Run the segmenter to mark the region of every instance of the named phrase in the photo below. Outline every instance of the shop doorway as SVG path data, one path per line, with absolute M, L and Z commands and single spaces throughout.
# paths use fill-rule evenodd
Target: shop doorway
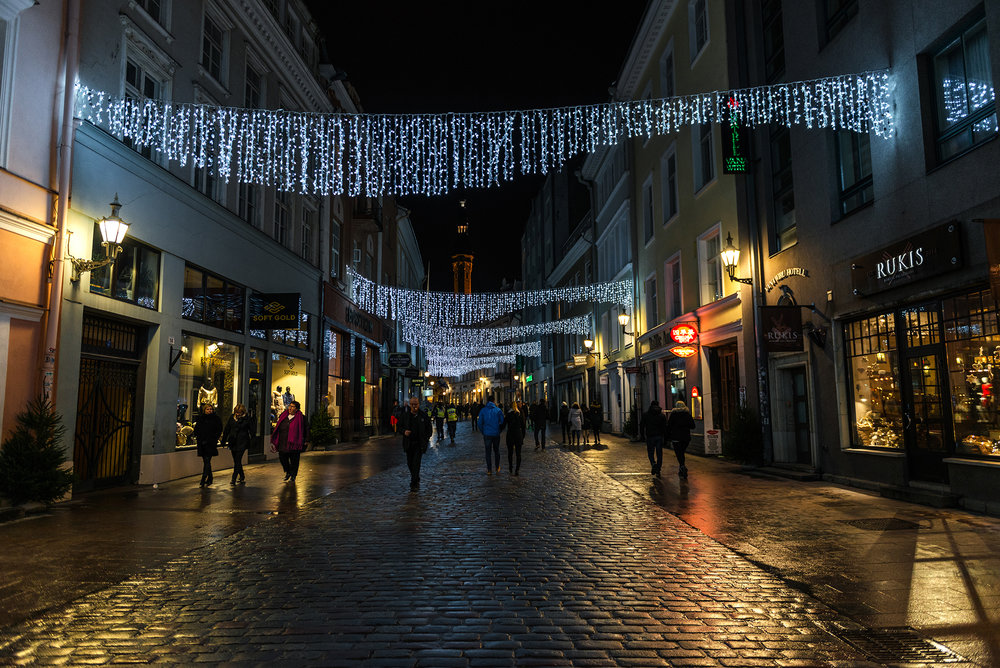
M 908 350 L 906 357 L 906 380 L 904 384 L 904 401 L 903 424 L 904 438 L 911 479 L 933 482 L 947 482 L 947 468 L 942 461 L 949 454 L 945 400 L 945 367 L 939 345 Z
M 266 381 L 266 367 L 267 351 L 251 347 L 249 355 L 249 368 L 246 407 L 248 416 L 254 425 L 257 436 L 251 443 L 248 453 L 248 461 L 261 461 L 265 459 L 263 447 L 265 437 L 269 434 L 270 421 L 265 422 L 265 415 L 269 418 L 270 394 L 267 390 Z
M 806 367 L 800 366 L 785 371 L 791 392 L 791 418 L 796 460 L 797 464 L 813 465 L 810 433 L 808 392 L 806 380 Z
M 74 438 L 74 457 L 75 491 L 82 492 L 104 487 L 133 483 L 137 480 L 139 455 L 135 435 L 137 396 L 139 388 L 140 362 L 146 341 L 146 328 L 126 323 L 84 315 L 77 410 Z

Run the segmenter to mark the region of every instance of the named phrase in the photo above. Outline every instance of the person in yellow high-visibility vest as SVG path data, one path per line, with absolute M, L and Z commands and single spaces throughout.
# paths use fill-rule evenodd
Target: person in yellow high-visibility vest
M 446 409 L 446 415 L 448 430 L 448 432 L 452 445 L 454 445 L 458 418 L 458 412 L 456 406 L 452 404 L 449 404 Z
M 443 402 L 438 401 L 433 411 L 433 416 L 435 424 L 438 441 L 443 441 L 445 436 L 444 431 L 444 424 L 446 416 L 446 411 Z

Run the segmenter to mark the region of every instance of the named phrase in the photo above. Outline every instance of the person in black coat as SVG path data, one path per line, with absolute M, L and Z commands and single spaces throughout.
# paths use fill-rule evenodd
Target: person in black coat
M 233 471 L 230 485 L 245 483 L 245 476 L 242 462 L 244 454 L 250 446 L 252 439 L 256 436 L 255 427 L 252 420 L 247 414 L 243 404 L 238 404 L 234 409 L 233 413 L 226 425 L 222 437 L 222 441 L 230 450 L 233 460 Z
M 535 449 L 540 447 L 544 450 L 545 446 L 548 417 L 548 412 L 543 398 L 530 408 L 534 425 Z
M 211 485 L 213 480 L 211 459 L 218 454 L 218 443 L 223 430 L 223 426 L 220 418 L 215 412 L 214 404 L 204 403 L 201 407 L 201 412 L 194 425 L 192 435 L 196 440 L 198 456 L 203 459 L 203 471 L 200 486 Z
M 432 433 L 432 425 L 430 416 L 420 409 L 420 403 L 419 398 L 414 396 L 409 399 L 409 409 L 402 414 L 399 424 L 399 430 L 402 435 L 402 448 L 406 454 L 408 467 L 411 475 L 411 490 L 418 489 L 420 480 L 419 473 L 422 455 L 427 449 Z
M 509 467 L 509 471 L 515 476 L 519 475 L 519 470 L 522 459 L 522 449 L 524 437 L 526 430 L 524 416 L 518 409 L 515 402 L 505 416 L 503 427 L 507 429 L 506 441 Z M 516 468 L 515 465 L 515 454 L 516 456 Z
M 589 425 L 593 432 L 595 446 L 601 445 L 600 440 L 601 427 L 603 420 L 603 411 L 601 405 L 597 403 L 592 403 L 589 409 Z
M 648 457 L 651 464 L 651 474 L 659 477 L 662 466 L 662 455 L 663 443 L 667 428 L 667 420 L 657 401 L 653 400 L 650 405 L 642 420 L 646 438 L 647 450 Z
M 569 413 L 569 405 L 564 401 L 561 405 L 559 413 L 559 421 L 562 428 L 562 443 L 565 444 L 570 440 Z
M 670 413 L 667 423 L 668 436 L 673 443 L 673 448 L 679 465 L 678 474 L 681 478 L 687 478 L 688 471 L 685 462 L 685 453 L 691 439 L 691 431 L 696 425 L 688 409 L 683 401 L 677 401 Z

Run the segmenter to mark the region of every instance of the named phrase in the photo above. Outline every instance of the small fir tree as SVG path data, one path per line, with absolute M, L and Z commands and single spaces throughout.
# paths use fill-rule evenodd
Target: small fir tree
M 17 427 L 3 443 L 0 452 L 0 494 L 16 504 L 32 501 L 50 503 L 62 497 L 72 487 L 73 477 L 72 471 L 63 468 L 64 453 L 60 444 L 65 431 L 61 423 L 61 418 L 46 398 L 38 397 L 29 402 L 25 410 L 16 416 Z
M 325 407 L 320 410 L 315 411 L 310 419 L 310 440 L 312 448 L 316 450 L 321 449 L 325 449 L 331 445 L 337 444 L 337 430 L 332 424 L 327 408 Z

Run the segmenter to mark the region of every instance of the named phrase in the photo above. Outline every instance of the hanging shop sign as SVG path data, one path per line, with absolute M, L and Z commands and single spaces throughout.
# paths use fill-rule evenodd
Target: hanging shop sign
M 851 266 L 852 287 L 855 295 L 866 296 L 935 276 L 961 267 L 963 263 L 960 234 L 958 221 L 953 221 L 915 235 L 854 260 Z
M 685 358 L 694 356 L 698 350 L 697 346 L 685 345 L 679 345 L 671 348 L 669 351 L 678 357 Z
M 771 292 L 778 284 L 780 282 L 789 277 L 794 276 L 809 277 L 809 273 L 807 269 L 796 267 L 791 267 L 778 272 L 765 286 L 766 292 Z
M 587 354 L 573 354 L 573 361 L 574 365 L 579 366 L 587 366 L 588 356 Z
M 360 311 L 353 309 L 349 306 L 345 306 L 345 317 L 346 323 L 354 327 L 359 330 L 364 330 L 365 332 L 372 333 L 374 329 L 374 323 L 372 318 Z
M 730 111 L 730 121 L 728 125 L 728 129 L 723 131 L 723 174 L 742 174 L 748 171 L 750 163 L 746 148 L 749 144 L 746 131 L 741 128 L 739 122 L 739 103 L 734 97 L 730 97 L 728 103 Z
M 525 382 L 528 383 L 532 382 L 533 380 L 533 376 L 534 375 L 530 374 L 525 377 Z
M 421 376 L 420 370 L 416 368 L 406 368 L 403 374 L 405 378 L 417 378 Z
M 765 347 L 768 352 L 801 352 L 803 348 L 801 309 L 797 306 L 763 306 L 761 310 L 762 323 L 765 340 Z
M 698 334 L 697 330 L 693 326 L 686 324 L 679 324 L 670 329 L 670 338 L 676 343 L 685 345 L 690 344 L 697 340 Z
M 410 380 L 410 385 L 412 386 L 419 387 L 424 385 L 424 378 L 418 377 L 419 378 L 414 378 Z
M 405 368 L 410 366 L 411 362 L 411 356 L 407 353 L 390 353 L 388 356 L 388 366 L 392 368 Z
M 296 330 L 300 328 L 299 315 L 300 293 L 273 293 L 256 295 L 251 301 L 251 313 L 250 317 L 253 329 L 273 329 Z

